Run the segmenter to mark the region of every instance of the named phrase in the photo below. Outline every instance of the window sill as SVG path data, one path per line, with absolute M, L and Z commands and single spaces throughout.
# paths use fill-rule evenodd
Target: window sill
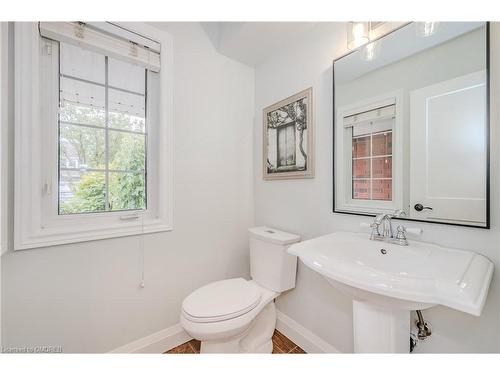
M 140 218 L 132 223 L 130 222 L 111 222 L 107 225 L 83 224 L 78 226 L 77 230 L 75 226 L 69 227 L 66 226 L 43 228 L 33 232 L 29 237 L 21 238 L 15 238 L 14 250 L 21 250 L 52 246 L 106 239 L 160 232 L 170 231 L 174 228 L 161 219 L 145 219 L 143 224 Z
M 374 201 L 368 201 L 372 204 L 368 205 L 364 205 L 359 203 L 350 203 L 336 204 L 334 212 L 349 213 L 363 214 L 370 215 L 384 213 L 393 213 L 398 207 L 395 203 L 391 201 L 385 202 L 380 202 L 374 203 Z

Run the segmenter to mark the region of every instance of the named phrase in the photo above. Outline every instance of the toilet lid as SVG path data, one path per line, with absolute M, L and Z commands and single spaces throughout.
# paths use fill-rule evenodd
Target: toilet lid
M 196 290 L 187 297 L 183 302 L 182 309 L 186 319 L 197 322 L 213 322 L 231 319 L 244 314 L 252 310 L 259 304 L 261 297 L 261 292 L 256 285 L 242 278 L 235 278 L 214 282 L 206 285 Z

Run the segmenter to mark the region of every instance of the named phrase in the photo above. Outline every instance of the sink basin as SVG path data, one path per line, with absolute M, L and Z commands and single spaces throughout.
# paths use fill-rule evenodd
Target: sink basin
M 485 257 L 474 252 L 447 248 L 432 244 L 415 241 L 411 241 L 409 246 L 401 246 L 384 242 L 370 240 L 366 233 L 338 232 L 292 245 L 289 249 L 289 253 L 298 256 L 303 263 L 325 277 L 334 286 L 352 296 L 354 300 L 353 305 L 355 340 L 355 351 L 367 352 L 408 351 L 409 345 L 409 310 L 419 310 L 438 305 L 442 305 L 477 316 L 481 314 L 487 295 L 494 268 L 493 263 Z M 385 347 L 378 345 L 366 345 L 364 334 L 374 336 L 373 326 L 365 328 L 371 332 L 364 332 L 360 324 L 364 324 L 373 319 L 372 325 L 381 325 L 394 333 L 399 331 L 399 337 L 389 337 Z

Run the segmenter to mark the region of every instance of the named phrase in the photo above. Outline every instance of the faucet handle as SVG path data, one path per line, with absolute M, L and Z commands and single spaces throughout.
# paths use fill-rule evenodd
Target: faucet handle
M 374 239 L 375 237 L 379 237 L 380 235 L 380 228 L 379 230 L 380 224 L 375 221 L 370 224 L 369 223 L 369 228 L 371 228 L 371 230 L 370 239 Z
M 397 229 L 396 237 L 394 238 L 399 239 L 406 239 L 406 228 L 402 225 L 398 225 L 396 231 Z
M 407 246 L 408 245 L 408 241 L 406 237 L 406 228 L 402 225 L 398 225 L 396 231 L 397 229 L 397 232 L 395 238 L 395 239 L 399 245 Z

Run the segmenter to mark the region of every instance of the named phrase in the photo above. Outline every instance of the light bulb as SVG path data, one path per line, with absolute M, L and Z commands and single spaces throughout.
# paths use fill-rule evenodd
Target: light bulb
M 347 45 L 348 49 L 352 50 L 357 48 L 369 42 L 369 22 L 350 22 L 348 26 L 347 35 Z
M 375 59 L 379 56 L 381 48 L 380 45 L 381 45 L 381 41 L 375 41 L 370 43 L 369 43 L 362 47 L 360 51 L 362 60 L 367 61 L 371 61 Z
M 436 33 L 437 30 L 439 26 L 439 22 L 417 22 L 416 25 L 416 32 L 417 36 L 422 37 L 428 37 Z

